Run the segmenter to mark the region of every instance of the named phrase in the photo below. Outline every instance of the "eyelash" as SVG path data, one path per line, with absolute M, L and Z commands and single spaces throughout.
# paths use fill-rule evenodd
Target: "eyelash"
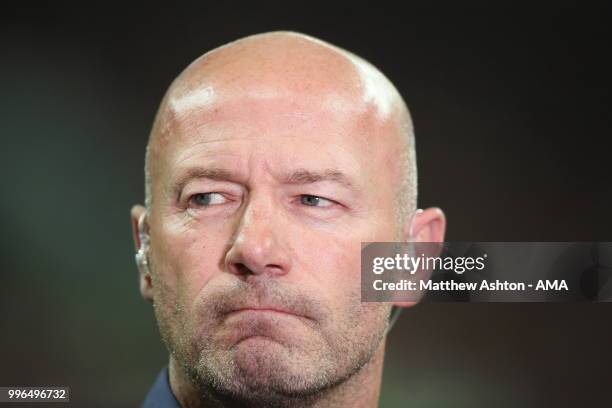
M 222 205 L 220 204 L 197 204 L 193 201 L 199 196 L 206 196 L 210 197 L 212 195 L 219 195 L 223 197 L 224 199 L 228 199 L 222 193 L 216 192 L 207 192 L 205 193 L 198 193 L 194 194 L 189 197 L 189 204 L 193 204 L 197 207 L 209 207 L 218 205 Z
M 310 207 L 314 207 L 325 208 L 330 207 L 338 203 L 333 200 L 329 199 L 319 196 L 308 194 L 303 194 L 299 196 L 300 202 L 302 204 L 303 204 L 302 200 L 305 198 L 311 198 L 309 197 L 315 198 L 329 202 L 329 204 L 324 206 L 312 206 L 306 205 L 304 206 Z

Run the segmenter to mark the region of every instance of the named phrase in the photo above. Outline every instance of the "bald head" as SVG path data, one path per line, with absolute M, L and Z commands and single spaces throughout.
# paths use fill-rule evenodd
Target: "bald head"
M 145 168 L 147 209 L 154 201 L 151 183 L 161 170 L 158 164 L 166 149 L 187 131 L 204 132 L 214 119 L 223 116 L 225 112 L 235 110 L 238 105 L 277 99 L 284 101 L 278 108 L 278 115 L 292 115 L 301 117 L 305 121 L 317 121 L 302 106 L 311 105 L 320 107 L 331 115 L 351 116 L 365 128 L 373 127 L 388 129 L 382 137 L 363 140 L 365 147 L 371 149 L 387 149 L 393 153 L 392 159 L 397 165 L 391 180 L 397 189 L 398 213 L 402 219 L 416 208 L 416 164 L 412 124 L 408 110 L 400 94 L 389 80 L 375 67 L 363 59 L 345 50 L 307 35 L 291 32 L 272 32 L 246 37 L 224 45 L 206 53 L 189 65 L 173 82 L 165 95 L 159 108 L 149 140 Z M 363 135 L 353 135 L 367 139 L 365 130 Z

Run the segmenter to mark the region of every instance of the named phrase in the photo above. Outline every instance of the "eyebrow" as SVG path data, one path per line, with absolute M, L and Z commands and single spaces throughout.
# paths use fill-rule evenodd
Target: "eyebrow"
M 204 178 L 220 181 L 233 179 L 232 174 L 230 171 L 220 168 L 215 167 L 211 168 L 197 167 L 193 167 L 186 170 L 177 180 L 172 183 L 172 191 L 176 197 L 183 189 L 188 182 L 193 179 Z
M 339 183 L 349 188 L 354 187 L 349 177 L 340 171 L 335 169 L 327 169 L 321 172 L 314 172 L 303 169 L 299 169 L 287 176 L 283 181 L 287 184 L 294 184 L 303 185 L 326 181 L 331 181 Z M 198 167 L 193 167 L 186 170 L 176 181 L 172 183 L 172 190 L 175 196 L 179 195 L 187 183 L 192 179 L 205 178 L 217 181 L 222 181 L 235 180 L 236 178 L 232 172 L 222 168 L 214 167 L 210 168 Z
M 353 184 L 348 176 L 338 170 L 332 169 L 328 169 L 321 172 L 314 172 L 301 169 L 292 173 L 285 181 L 289 184 L 309 184 L 324 181 L 330 181 L 337 182 L 346 186 L 347 187 L 352 188 Z

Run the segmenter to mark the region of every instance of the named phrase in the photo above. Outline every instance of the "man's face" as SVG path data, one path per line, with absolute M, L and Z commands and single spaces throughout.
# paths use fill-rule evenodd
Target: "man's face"
M 153 155 L 156 161 L 152 177 L 153 202 L 149 218 L 151 242 L 149 261 L 153 274 L 154 305 L 162 336 L 178 362 L 196 382 L 216 390 L 240 395 L 309 394 L 338 383 L 356 373 L 381 348 L 390 310 L 389 304 L 360 303 L 360 242 L 397 240 L 398 234 L 396 210 L 398 141 L 396 123 L 380 116 L 374 106 L 344 95 L 324 93 L 306 97 L 304 93 L 278 92 L 268 89 L 255 89 L 248 92 L 214 92 L 214 103 L 167 115 L 164 133 Z

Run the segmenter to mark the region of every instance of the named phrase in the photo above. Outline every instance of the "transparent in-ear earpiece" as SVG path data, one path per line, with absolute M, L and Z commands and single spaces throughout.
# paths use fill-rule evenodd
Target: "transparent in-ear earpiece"
M 148 271 L 148 266 L 147 253 L 149 246 L 149 241 L 150 239 L 148 233 L 144 229 L 144 220 L 147 213 L 143 213 L 139 219 L 138 224 L 140 247 L 135 255 L 135 259 L 137 266 L 144 268 L 147 273 Z
M 137 265 L 140 266 L 147 267 L 148 265 L 147 258 L 145 253 L 141 247 L 135 255 L 135 260 Z

